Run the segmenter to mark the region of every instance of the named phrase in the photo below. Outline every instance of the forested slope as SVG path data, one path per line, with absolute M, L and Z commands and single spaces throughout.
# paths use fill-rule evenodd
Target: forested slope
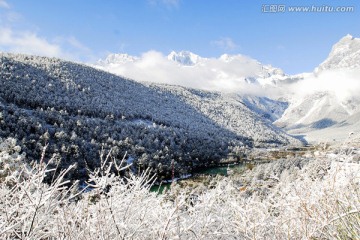
M 55 155 L 63 168 L 74 162 L 78 162 L 78 168 L 72 173 L 76 178 L 86 176 L 85 166 L 96 167 L 99 163 L 99 151 L 112 149 L 112 154 L 119 159 L 127 152 L 129 157 L 135 160 L 136 169 L 152 166 L 162 177 L 169 177 L 171 173 L 171 161 L 174 160 L 177 174 L 189 173 L 195 168 L 217 162 L 231 154 L 238 154 L 246 148 L 272 145 L 297 144 L 298 141 L 285 134 L 248 109 L 245 105 L 231 97 L 223 94 L 163 85 L 147 85 L 117 76 L 83 65 L 52 58 L 8 54 L 0 53 L 0 137 L 14 137 L 27 155 L 28 160 L 39 160 L 43 148 L 47 143 L 46 158 Z

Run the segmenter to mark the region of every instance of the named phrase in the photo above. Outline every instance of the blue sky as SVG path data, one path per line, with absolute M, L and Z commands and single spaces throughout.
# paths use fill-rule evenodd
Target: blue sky
M 358 0 L 334 0 L 330 1 L 314 0 L 270 0 L 212 0 L 205 1 L 193 0 L 48 0 L 26 1 L 22 0 L 0 0 L 0 51 L 21 52 L 60 57 L 80 61 L 91 62 L 104 57 L 109 53 L 127 53 L 133 55 L 139 55 L 152 49 L 167 54 L 171 51 L 188 50 L 205 57 L 218 57 L 224 53 L 247 55 L 260 61 L 283 69 L 286 73 L 293 74 L 312 70 L 327 57 L 333 44 L 348 33 L 356 37 L 360 37 L 360 4 Z M 286 2 L 286 8 L 290 6 L 353 6 L 355 11 L 344 13 L 325 12 L 319 13 L 297 13 L 286 11 L 282 13 L 262 13 L 263 5 L 282 4 Z

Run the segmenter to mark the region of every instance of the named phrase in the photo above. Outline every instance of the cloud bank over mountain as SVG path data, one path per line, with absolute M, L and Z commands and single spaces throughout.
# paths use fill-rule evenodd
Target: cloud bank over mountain
M 241 55 L 229 55 L 225 54 L 217 58 L 204 58 L 190 52 L 185 51 L 179 52 L 171 52 L 168 56 L 156 51 L 150 51 L 143 54 L 139 57 L 135 57 L 124 54 L 110 54 L 105 60 L 101 60 L 95 64 L 95 67 L 108 71 L 112 73 L 134 79 L 138 81 L 153 82 L 171 84 L 207 90 L 228 91 L 232 91 L 249 94 L 259 95 L 263 95 L 263 89 L 261 85 L 256 82 L 256 78 L 265 78 L 273 76 L 283 77 L 282 71 L 269 66 L 265 66 L 253 59 L 249 57 Z
M 360 82 L 359 78 L 360 74 L 360 68 L 353 69 L 341 70 L 337 69 L 333 70 L 326 70 L 318 75 L 310 74 L 305 78 L 301 81 L 299 81 L 289 86 L 289 91 L 294 94 L 293 97 L 302 98 L 308 95 L 312 94 L 316 92 L 329 92 L 334 93 L 337 98 L 341 101 L 345 101 L 354 96 L 358 94 L 360 90 Z

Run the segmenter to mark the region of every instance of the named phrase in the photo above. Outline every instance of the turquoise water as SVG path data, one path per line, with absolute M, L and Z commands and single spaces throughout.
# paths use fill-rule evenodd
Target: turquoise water
M 232 173 L 234 174 L 239 173 L 240 173 L 245 170 L 246 166 L 245 164 L 238 164 L 236 165 L 232 164 L 228 166 L 214 167 L 209 168 L 196 172 L 196 174 L 207 175 L 217 175 L 226 176 Z M 155 185 L 151 187 L 150 191 L 153 192 L 159 192 L 159 194 L 162 194 L 163 193 L 165 189 L 169 189 L 171 184 L 172 183 L 163 183 L 159 186 L 160 185 Z M 229 172 L 228 174 L 228 170 L 229 168 Z
M 150 192 L 159 192 L 157 193 L 162 194 L 166 189 L 170 189 L 170 187 L 171 183 L 164 183 L 160 185 L 155 185 L 150 188 Z

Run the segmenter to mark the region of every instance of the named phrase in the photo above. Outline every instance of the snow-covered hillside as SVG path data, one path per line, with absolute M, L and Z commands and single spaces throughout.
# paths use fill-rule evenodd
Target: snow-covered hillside
M 316 129 L 320 129 L 328 127 L 336 123 L 349 116 L 349 114 L 344 107 L 338 100 L 334 93 L 328 92 L 318 92 L 306 96 L 293 102 L 286 110 L 283 115 L 276 123 L 279 126 L 287 128 L 292 128 L 311 127 Z
M 257 113 L 266 119 L 267 119 L 271 122 L 273 122 L 280 118 L 288 107 L 288 102 L 283 101 L 275 100 L 265 97 L 243 96 L 239 96 L 237 97 L 241 98 L 244 103 L 248 108 Z
M 215 163 L 231 154 L 238 154 L 246 148 L 257 146 L 293 144 L 300 144 L 297 140 L 284 133 L 259 115 L 248 108 L 240 101 L 224 93 L 210 92 L 169 85 L 143 84 L 85 66 L 57 59 L 22 55 L 0 54 L 0 121 L 0 137 L 15 137 L 30 160 L 39 160 L 43 145 L 49 143 L 46 153 L 49 158 L 54 153 L 64 166 L 77 162 L 79 167 L 73 174 L 84 175 L 84 168 L 86 164 L 91 167 L 97 166 L 101 147 L 109 150 L 113 146 L 113 154 L 120 159 L 126 151 L 130 157 L 135 158 L 138 168 L 151 167 L 157 170 L 160 176 L 171 176 L 170 162 L 174 159 L 177 173 L 187 173 L 198 167 Z

